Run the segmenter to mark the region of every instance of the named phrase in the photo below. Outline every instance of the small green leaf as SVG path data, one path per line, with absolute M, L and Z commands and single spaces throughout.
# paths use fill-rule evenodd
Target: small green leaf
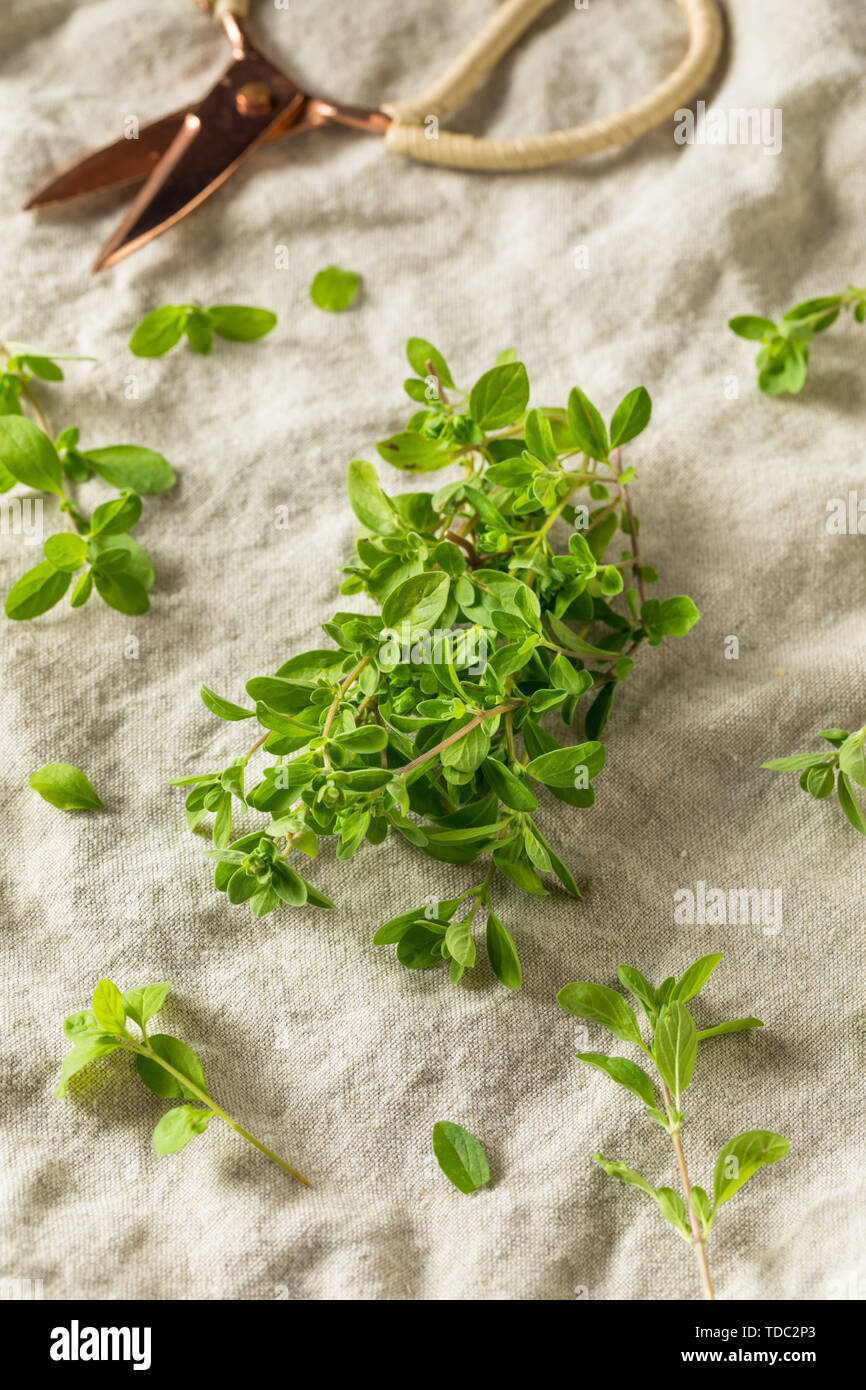
M 264 309 L 238 305 L 219 305 L 208 308 L 207 315 L 214 332 L 223 339 L 231 341 L 253 341 L 265 336 L 276 326 L 277 318 L 273 312 Z
M 447 466 L 451 460 L 449 449 L 443 446 L 441 441 L 412 431 L 405 431 L 376 443 L 376 448 L 381 457 L 394 466 L 405 470 L 418 472 L 435 471 Z
M 648 1181 L 619 1161 L 610 1161 L 605 1159 L 601 1153 L 595 1153 L 592 1157 L 597 1164 L 609 1175 L 617 1178 L 627 1184 L 636 1186 L 656 1198 L 655 1190 Z
M 469 921 L 464 920 L 457 922 L 453 922 L 448 925 L 445 936 L 445 944 L 450 954 L 463 968 L 474 967 L 476 960 L 476 948 Z
M 336 736 L 334 742 L 347 751 L 354 754 L 364 754 L 380 752 L 387 747 L 389 739 L 388 731 L 380 725 L 371 724 L 363 726 Z
M 155 1034 L 148 1041 L 151 1051 L 168 1063 L 194 1086 L 207 1095 L 207 1090 L 201 1065 L 193 1049 L 180 1040 L 169 1035 Z M 137 1054 L 136 1059 L 136 1069 L 141 1080 L 155 1094 L 163 1098 L 175 1098 L 194 1099 L 196 1094 L 189 1087 L 162 1066 L 155 1058 Z
M 282 861 L 277 861 L 272 872 L 271 885 L 274 891 L 283 902 L 291 906 L 300 906 L 307 902 L 308 896 L 308 888 L 304 879 L 289 865 Z
M 712 1037 L 764 1026 L 761 1020 L 753 1017 L 748 1017 L 740 1019 L 733 1020 L 705 1029 L 699 1030 L 697 1036 L 699 1041 Z
M 410 365 L 419 377 L 426 378 L 428 374 L 427 362 L 431 363 L 440 382 L 446 388 L 453 389 L 454 383 L 448 366 L 442 355 L 431 343 L 421 338 L 413 337 L 408 340 L 406 349 L 407 357 Z
M 62 761 L 45 765 L 30 776 L 28 785 L 50 804 L 63 811 L 101 809 L 102 803 L 86 775 L 73 765 Z
M 486 930 L 486 946 L 491 966 L 498 979 L 510 990 L 519 990 L 522 983 L 522 970 L 513 940 L 504 925 L 491 910 L 488 915 Z
M 641 1033 L 635 1014 L 624 999 L 618 992 L 606 987 L 586 982 L 577 982 L 564 986 L 556 996 L 560 1005 L 571 1014 L 600 1024 L 622 1040 L 641 1045 Z
M 576 670 L 567 657 L 561 653 L 556 656 L 549 669 L 548 676 L 551 686 L 572 695 L 581 695 L 593 685 L 592 675 L 586 670 Z
M 467 1130 L 453 1122 L 441 1121 L 434 1124 L 432 1134 L 433 1150 L 440 1167 L 450 1182 L 462 1192 L 468 1194 L 485 1185 L 490 1179 L 489 1166 L 482 1146 Z
M 651 1079 L 642 1068 L 628 1059 L 620 1057 L 612 1057 L 594 1052 L 576 1054 L 579 1060 L 602 1071 L 618 1084 L 630 1091 L 650 1107 L 655 1106 L 655 1094 Z
M 820 732 L 819 737 L 828 741 L 837 748 L 848 738 L 848 731 L 836 728 L 831 728 Z
M 529 381 L 523 363 L 513 362 L 494 367 L 482 375 L 472 388 L 469 404 L 469 413 L 481 430 L 488 431 L 502 428 L 517 421 L 524 414 L 529 398 Z
M 850 782 L 846 774 L 840 772 L 837 784 L 837 795 L 843 810 L 850 823 L 862 834 L 866 835 L 866 821 L 860 807 L 851 790 Z
M 698 1186 L 692 1186 L 691 1191 L 692 1207 L 699 1220 L 704 1234 L 708 1232 L 711 1216 L 709 1198 L 704 1189 Z
M 782 321 L 789 322 L 795 322 L 807 318 L 836 307 L 840 305 L 842 298 L 841 294 L 814 298 L 804 301 L 785 313 Z
M 658 1069 L 673 1096 L 675 1107 L 679 1110 L 681 1096 L 691 1080 L 697 1051 L 697 1030 L 692 1016 L 682 1003 L 673 1001 L 660 1019 L 655 1030 L 651 1050 Z
M 56 570 L 71 573 L 78 571 L 84 563 L 87 555 L 87 543 L 82 537 L 71 533 L 58 533 L 47 538 L 43 546 L 46 559 Z
M 350 504 L 357 518 L 368 531 L 377 536 L 390 535 L 399 530 L 395 509 L 379 485 L 375 468 L 367 460 L 355 459 L 349 463 L 347 473 L 347 490 Z
M 142 357 L 155 357 L 165 354 L 180 341 L 186 312 L 184 306 L 167 306 L 157 308 L 146 315 L 136 327 L 129 342 L 129 348 L 133 354 Z
M 51 358 L 40 354 L 27 353 L 23 355 L 19 354 L 7 364 L 14 370 L 26 372 L 42 380 L 57 382 L 63 380 L 63 372 Z
M 728 326 L 734 333 L 743 338 L 755 341 L 761 341 L 774 335 L 778 332 L 777 325 L 772 321 L 764 317 L 753 315 L 741 315 L 730 319 Z
M 537 808 L 537 798 L 523 776 L 519 776 L 508 770 L 499 760 L 487 757 L 481 765 L 481 772 L 486 782 L 504 804 L 513 809 L 523 812 L 531 812 Z
M 840 771 L 861 787 L 866 787 L 866 748 L 863 743 L 866 739 L 866 725 L 859 730 L 849 735 L 839 750 L 838 758 Z
M 204 1132 L 214 1113 L 209 1110 L 197 1109 L 186 1105 L 173 1108 L 160 1119 L 153 1132 L 153 1147 L 156 1153 L 162 1155 L 172 1154 L 182 1149 L 191 1139 Z
M 610 450 L 606 427 L 597 409 L 579 387 L 574 387 L 570 394 L 568 404 L 568 418 L 571 431 L 577 447 L 590 458 L 600 461 L 607 461 Z
M 657 1004 L 655 992 L 643 975 L 633 967 L 624 964 L 617 967 L 617 974 L 622 984 L 637 998 L 649 1020 L 654 1023 L 657 1010 Z
M 125 550 L 129 556 L 124 575 L 134 580 L 147 592 L 154 584 L 154 572 L 147 555 L 135 539 L 130 534 L 121 534 L 104 540 L 97 538 L 91 541 L 90 550 L 94 565 L 101 566 L 106 554 L 112 554 L 119 550 Z
M 22 410 L 19 397 L 22 389 L 21 382 L 17 376 L 8 372 L 0 372 L 0 416 L 13 415 L 22 415 Z M 8 486 L 3 479 L 4 469 L 0 464 L 0 491 L 8 490 Z M 11 478 L 11 474 L 6 476 Z
M 407 623 L 409 633 L 432 631 L 447 602 L 450 589 L 449 575 L 435 571 L 428 571 L 412 577 L 397 586 L 389 593 L 382 606 L 382 619 L 384 627 L 402 634 L 402 625 Z
M 135 988 L 123 994 L 123 1003 L 127 1015 L 142 1028 L 154 1014 L 158 1012 L 170 990 L 170 983 L 162 982 Z
M 652 406 L 650 396 L 644 387 L 640 386 L 629 392 L 622 400 L 614 413 L 611 423 L 610 438 L 610 447 L 615 448 L 629 442 L 642 432 L 650 421 Z
M 528 412 L 524 427 L 524 436 L 527 450 L 536 458 L 547 464 L 555 464 L 557 459 L 557 451 L 552 429 L 547 417 L 541 410 L 535 409 Z
M 317 307 L 328 312 L 340 312 L 348 308 L 356 297 L 360 282 L 359 276 L 354 272 L 345 270 L 333 265 L 319 271 L 315 276 L 310 287 L 310 298 Z
M 63 467 L 55 448 L 47 436 L 29 419 L 12 415 L 0 416 L 0 464 L 19 482 L 38 491 L 49 492 L 62 498 Z
M 434 930 L 432 926 L 417 922 L 403 934 L 398 943 L 396 954 L 398 962 L 406 968 L 415 969 L 426 969 L 442 963 L 440 947 L 442 939 L 442 932 Z
M 97 591 L 109 607 L 128 615 L 141 615 L 149 610 L 149 601 L 146 590 L 138 580 L 128 573 L 101 573 L 98 568 L 94 572 L 94 580 Z
M 821 767 L 813 767 L 801 775 L 801 786 L 805 778 L 805 789 L 816 799 L 825 799 L 830 796 L 835 788 L 836 775 L 833 765 Z
M 824 753 L 796 755 L 768 761 L 761 765 L 764 769 L 787 771 L 807 769 L 822 764 L 827 766 L 829 754 L 825 751 Z
M 675 596 L 661 602 L 660 611 L 659 626 L 662 633 L 667 636 L 682 637 L 686 635 L 697 622 L 701 615 L 693 601 L 687 596 Z
M 213 331 L 210 317 L 207 313 L 196 308 L 190 308 L 184 316 L 183 329 L 191 348 L 200 355 L 207 355 L 212 351 Z
M 92 1009 L 85 1009 L 67 1017 L 64 1021 L 63 1026 L 64 1034 L 75 1041 L 88 1037 L 105 1037 L 104 1030 L 98 1022 Z
M 74 608 L 82 607 L 88 601 L 93 589 L 93 572 L 88 569 L 78 577 L 70 597 L 70 606 Z
M 141 497 L 137 493 L 127 492 L 117 498 L 102 504 L 95 509 L 90 522 L 90 537 L 108 537 L 126 533 L 134 527 L 140 518 L 142 507 Z
M 119 1045 L 113 1038 L 102 1037 L 85 1038 L 75 1044 L 65 1056 L 62 1063 L 61 1078 L 54 1092 L 56 1099 L 65 1096 L 67 1084 L 70 1078 L 93 1060 L 116 1050 Z
M 578 768 L 586 768 L 586 777 L 590 780 L 603 768 L 606 754 L 603 746 L 595 741 L 555 750 L 531 760 L 526 767 L 528 775 L 550 787 L 574 787 Z
M 131 445 L 122 444 L 88 451 L 82 456 L 104 480 L 121 490 L 128 489 L 140 494 L 150 495 L 160 493 L 174 487 L 176 476 L 171 466 L 162 455 L 150 449 Z
M 116 985 L 110 979 L 104 978 L 98 982 L 94 991 L 91 1008 L 96 1020 L 106 1033 L 114 1035 L 125 1033 L 126 1011 L 122 995 Z
M 714 1170 L 714 1210 L 728 1199 L 761 1167 L 781 1160 L 788 1154 L 790 1147 L 789 1141 L 776 1133 L 762 1130 L 753 1130 L 737 1135 L 725 1145 L 718 1155 Z
M 682 1004 L 697 995 L 723 957 L 721 953 L 705 955 L 687 969 L 674 988 L 671 993 L 671 1000 L 679 1000 Z
M 692 1238 L 692 1233 L 683 1199 L 674 1190 L 667 1187 L 661 1187 L 656 1190 L 655 1196 L 660 1209 L 665 1218 L 676 1228 L 686 1241 L 691 1242 Z
M 6 598 L 4 607 L 7 617 L 17 621 L 29 619 L 39 616 L 50 609 L 63 597 L 72 579 L 69 571 L 59 571 L 48 561 L 43 561 L 28 571 L 16 581 Z
M 246 709 L 218 695 L 203 684 L 200 690 L 200 696 L 203 702 L 209 710 L 223 720 L 235 722 L 255 717 L 255 711 Z

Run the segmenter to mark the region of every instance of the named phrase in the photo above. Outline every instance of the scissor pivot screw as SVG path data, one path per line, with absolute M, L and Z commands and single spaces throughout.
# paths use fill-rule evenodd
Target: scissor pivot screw
M 235 98 L 236 107 L 241 114 L 247 116 L 261 116 L 267 114 L 273 103 L 272 95 L 266 84 L 254 81 L 244 84 L 237 92 Z

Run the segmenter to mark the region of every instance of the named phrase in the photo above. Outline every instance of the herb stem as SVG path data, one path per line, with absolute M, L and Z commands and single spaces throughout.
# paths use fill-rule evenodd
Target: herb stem
M 636 523 L 627 488 L 620 483 L 620 494 L 626 513 L 632 546 L 632 551 L 641 605 L 646 601 L 646 595 L 639 550 L 639 546 Z M 618 477 L 621 472 L 621 451 L 618 446 L 614 451 L 614 461 L 611 465 Z
M 705 1298 L 713 1301 L 715 1297 L 709 1272 L 706 1254 L 705 1241 L 700 1221 L 695 1212 L 692 1196 L 691 1187 L 681 1138 L 679 1121 L 674 1122 L 672 1099 L 666 1083 L 662 1082 L 664 1100 L 670 1123 L 670 1131 L 679 1169 L 691 1227 L 693 1249 L 694 1247 Z
M 323 738 L 327 738 L 343 697 L 354 681 L 368 664 L 372 658 L 368 654 L 361 659 L 340 684 L 339 688 L 328 711 L 322 733 Z
M 266 731 L 252 746 L 244 756 L 243 761 L 244 765 L 258 748 L 261 747 L 269 735 L 270 731 Z
M 407 764 L 400 768 L 395 770 L 395 776 L 405 776 L 436 756 L 443 750 L 465 736 L 472 729 L 484 721 L 502 713 L 506 713 L 526 703 L 526 700 L 520 699 L 498 705 L 493 708 L 479 713 L 470 722 L 435 746 Z
M 127 1034 L 125 1039 L 119 1035 L 122 1046 L 154 1061 L 170 1074 L 216 1115 L 225 1121 L 230 1127 L 282 1168 L 303 1185 L 309 1187 L 309 1181 L 283 1159 L 259 1141 L 247 1131 L 186 1076 L 163 1058 L 147 1043 L 143 1046 L 137 1043 Z

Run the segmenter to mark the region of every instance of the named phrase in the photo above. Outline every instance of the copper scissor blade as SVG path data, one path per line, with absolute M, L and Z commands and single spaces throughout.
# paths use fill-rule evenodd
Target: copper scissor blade
M 304 108 L 305 96 L 290 78 L 261 54 L 243 33 L 243 50 L 202 102 L 188 110 L 177 133 L 133 203 L 130 210 L 95 261 L 92 270 L 108 267 L 168 228 L 210 195 L 258 146 L 288 129 Z
M 151 124 L 141 127 L 135 139 L 122 138 L 80 158 L 38 188 L 24 207 L 26 211 L 43 208 L 82 196 L 146 180 L 182 128 L 187 108 L 170 114 Z

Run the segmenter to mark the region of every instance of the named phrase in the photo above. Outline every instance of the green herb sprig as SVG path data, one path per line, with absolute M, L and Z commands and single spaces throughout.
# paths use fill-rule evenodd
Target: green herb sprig
M 839 802 L 846 817 L 859 833 L 866 835 L 866 818 L 852 790 L 851 783 L 866 788 L 866 752 L 864 748 L 865 726 L 851 734 L 844 730 L 833 728 L 822 731 L 819 736 L 831 744 L 834 751 L 795 755 L 765 762 L 762 767 L 770 770 L 799 772 L 799 786 L 816 800 L 823 800 L 831 796 L 835 788 Z
M 717 1036 L 763 1026 L 760 1020 L 748 1016 L 699 1030 L 686 1004 L 700 992 L 723 956 L 714 953 L 701 957 L 677 980 L 670 976 L 655 990 L 638 970 L 626 965 L 618 966 L 618 980 L 637 1000 L 651 1028 L 651 1040 L 645 1044 L 636 1015 L 621 993 L 605 986 L 582 982 L 567 984 L 556 997 L 566 1012 L 604 1027 L 617 1038 L 637 1046 L 653 1064 L 655 1079 L 629 1058 L 590 1052 L 577 1054 L 578 1060 L 604 1073 L 643 1102 L 647 1116 L 662 1127 L 671 1138 L 683 1193 L 682 1197 L 669 1186 L 656 1187 L 620 1161 L 608 1161 L 599 1152 L 592 1157 L 606 1173 L 646 1192 L 657 1204 L 662 1214 L 695 1251 L 705 1298 L 715 1297 L 706 1257 L 706 1243 L 718 1211 L 760 1167 L 779 1161 L 789 1152 L 789 1141 L 769 1130 L 752 1130 L 737 1135 L 722 1147 L 714 1166 L 712 1202 L 704 1189 L 690 1182 L 681 1136 L 684 1115 L 682 1097 L 691 1080 L 700 1042 Z M 661 1090 L 662 1105 L 657 1104 L 656 1086 Z
M 54 440 L 32 385 L 35 378 L 53 383 L 64 379 L 58 362 L 67 358 L 62 354 L 41 354 L 14 343 L 2 348 L 6 361 L 0 376 L 0 493 L 6 493 L 17 483 L 56 499 L 70 524 L 70 530 L 49 536 L 44 543 L 44 560 L 18 578 L 5 600 L 5 614 L 16 621 L 35 618 L 59 603 L 77 574 L 70 598 L 72 608 L 83 607 L 95 590 L 107 605 L 130 616 L 147 612 L 155 573 L 147 555 L 130 533 L 142 514 L 142 494 L 162 493 L 175 485 L 175 473 L 164 457 L 150 449 L 124 444 L 84 450 L 79 447 L 79 428 L 67 427 Z M 73 486 L 99 476 L 118 493 L 98 506 L 89 517 L 83 513 L 72 494 Z M 28 405 L 35 419 L 24 416 L 22 402 Z
M 859 288 L 849 285 L 845 291 L 839 294 L 807 300 L 788 311 L 779 324 L 761 316 L 743 315 L 732 318 L 729 322 L 730 329 L 739 336 L 762 344 L 754 362 L 758 370 L 758 386 L 765 394 L 798 393 L 805 383 L 809 358 L 809 345 L 814 337 L 832 326 L 842 311 L 852 311 L 856 322 L 862 324 L 866 315 L 866 287 Z
M 59 1099 L 65 1096 L 69 1080 L 94 1060 L 120 1050 L 134 1055 L 137 1076 L 151 1092 L 163 1099 L 197 1100 L 201 1106 L 177 1105 L 162 1116 L 153 1133 L 153 1149 L 162 1156 L 180 1151 L 191 1139 L 204 1132 L 215 1116 L 305 1186 L 309 1186 L 307 1179 L 230 1117 L 211 1097 L 199 1059 L 189 1045 L 167 1034 L 148 1035 L 147 1023 L 161 1009 L 171 985 L 162 981 L 122 993 L 110 979 L 101 979 L 94 992 L 91 1007 L 65 1018 L 62 1030 L 74 1044 L 63 1060 L 61 1078 L 54 1092 Z M 138 1034 L 131 1034 L 127 1026 L 130 1021 L 138 1027 Z
M 269 310 L 239 305 L 220 305 L 205 309 L 195 304 L 162 306 L 148 313 L 136 327 L 128 345 L 133 354 L 140 357 L 157 357 L 169 352 L 185 334 L 190 348 L 202 355 L 210 354 L 214 334 L 228 341 L 253 341 L 265 336 L 277 323 L 277 316 Z
M 569 894 L 580 897 L 575 878 L 553 849 L 536 817 L 541 787 L 570 807 L 589 808 L 606 753 L 600 740 L 616 693 L 642 648 L 688 633 L 700 614 L 686 595 L 657 600 L 646 593 L 658 576 L 639 554 L 639 524 L 627 490 L 635 475 L 620 453 L 650 422 L 651 400 L 642 386 L 627 393 L 608 425 L 577 386 L 565 408 L 530 409 L 526 368 L 509 351 L 465 393 L 457 391 L 445 359 L 430 343 L 413 337 L 406 350 L 413 371 L 404 388 L 417 407 L 403 431 L 376 444 L 381 458 L 413 475 L 455 468 L 459 476 L 433 489 L 386 495 L 370 462 L 355 459 L 348 468 L 348 498 L 361 526 L 341 592 L 373 598 L 378 615 L 340 611 L 322 626 L 332 646 L 296 654 L 271 674 L 247 681 L 250 709 L 202 687 L 202 701 L 223 721 L 254 720 L 263 731 L 229 767 L 181 776 L 173 784 L 187 787 L 186 815 L 193 831 L 212 813 L 216 888 L 260 917 L 284 905 L 334 907 L 297 869 L 298 853 L 313 858 L 322 837 L 336 837 L 338 859 L 350 860 L 365 841 L 378 845 L 393 831 L 436 861 L 468 865 L 485 855 L 486 871 L 454 898 L 407 907 L 378 929 L 374 943 L 395 946 L 399 963 L 417 970 L 447 963 L 454 983 L 477 962 L 473 921 L 484 908 L 487 952 L 493 971 L 508 989 L 520 988 L 522 972 L 513 938 L 493 908 L 491 894 L 497 874 L 539 900 L 549 895 L 542 875 L 553 875 Z M 231 842 L 234 815 L 249 810 L 266 814 L 270 823 Z M 555 709 L 563 722 L 565 746 L 540 720 Z M 249 761 L 261 749 L 272 761 L 247 785 Z M 553 549 L 554 528 L 562 522 L 565 546 Z M 584 740 L 568 738 L 580 714 Z

